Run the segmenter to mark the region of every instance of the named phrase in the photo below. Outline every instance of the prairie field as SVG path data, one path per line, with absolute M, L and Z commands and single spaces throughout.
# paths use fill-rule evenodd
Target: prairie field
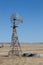
M 8 51 L 11 49 L 10 44 L 3 44 L 3 46 L 4 47 L 0 48 L 0 65 L 43 65 L 43 57 L 19 57 L 15 56 L 11 57 L 1 57 L 4 55 L 8 55 Z M 21 44 L 22 53 L 25 53 L 23 52 L 28 53 L 32 53 L 43 54 L 43 44 Z

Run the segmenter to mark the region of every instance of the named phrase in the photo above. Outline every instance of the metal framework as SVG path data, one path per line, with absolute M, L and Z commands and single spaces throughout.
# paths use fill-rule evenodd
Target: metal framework
M 8 54 L 17 55 L 17 56 L 21 55 L 22 51 L 20 45 L 17 34 L 16 28 L 18 27 L 17 24 L 17 23 L 22 22 L 22 20 L 19 16 L 19 18 L 17 18 L 17 14 L 13 14 L 11 17 L 12 25 L 12 33 L 11 42 L 12 50 L 8 52 L 10 53 Z

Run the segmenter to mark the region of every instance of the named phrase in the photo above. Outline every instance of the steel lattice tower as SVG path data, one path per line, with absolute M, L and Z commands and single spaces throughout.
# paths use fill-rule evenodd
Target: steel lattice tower
M 15 55 L 19 55 L 18 56 L 22 53 L 20 45 L 18 38 L 16 28 L 19 26 L 17 26 L 19 22 L 22 22 L 22 19 L 19 17 L 18 16 L 16 13 L 11 16 L 12 26 L 12 32 L 11 43 L 12 49 L 13 50 L 9 51 L 9 54 Z

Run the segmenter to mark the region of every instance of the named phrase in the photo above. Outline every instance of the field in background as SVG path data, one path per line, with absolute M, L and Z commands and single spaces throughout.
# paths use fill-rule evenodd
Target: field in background
M 43 57 L 24 57 L 18 58 L 20 57 L 8 57 L 2 58 L 4 57 L 1 58 L 0 56 L 0 65 L 43 65 Z M 39 54 L 43 53 L 43 44 L 21 44 L 21 48 L 23 52 L 24 53 L 25 52 L 27 52 L 30 53 L 28 52 L 33 53 L 39 53 Z M 0 55 L 7 55 L 9 50 L 11 49 L 10 46 L 10 44 L 3 44 L 4 47 L 0 48 Z

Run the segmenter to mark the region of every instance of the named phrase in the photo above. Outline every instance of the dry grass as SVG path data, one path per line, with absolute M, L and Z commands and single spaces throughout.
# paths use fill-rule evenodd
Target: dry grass
M 0 65 L 43 65 L 43 57 L 7 57 L 3 58 L 5 57 L 0 57 Z M 32 52 L 37 53 L 43 53 L 43 44 L 21 44 L 21 49 L 22 47 L 23 52 L 31 52 L 34 53 Z M 0 48 L 0 55 L 7 55 L 9 53 L 5 51 L 8 51 L 10 48 L 9 44 L 4 44 L 4 47 L 2 48 Z

